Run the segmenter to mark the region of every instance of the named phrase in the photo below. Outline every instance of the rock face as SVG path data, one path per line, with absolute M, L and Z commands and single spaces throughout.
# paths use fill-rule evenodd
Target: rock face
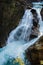
M 32 32 L 30 36 L 30 39 L 32 39 L 38 36 L 39 32 L 39 18 L 37 17 L 38 15 L 35 9 L 31 9 L 31 10 L 33 17 L 32 21 L 33 25 L 32 28 Z
M 41 14 L 42 19 L 43 21 L 43 9 L 42 7 L 40 14 Z
M 0 47 L 3 47 L 4 46 L 6 41 L 4 40 L 8 40 L 7 39 L 9 32 L 17 26 L 21 17 L 22 17 L 24 13 L 24 9 L 21 3 L 17 1 L 14 1 L 12 0 L 13 1 L 9 0 L 10 1 L 7 0 L 5 1 L 0 3 L 0 28 L 1 26 L 0 31 Z
M 29 47 L 26 51 L 26 60 L 28 60 L 28 63 L 30 61 L 32 65 L 39 65 L 37 64 L 41 65 L 40 61 L 43 59 L 43 55 L 42 57 L 43 53 L 43 35 L 35 44 Z M 42 64 L 43 64 L 43 63 L 42 62 Z

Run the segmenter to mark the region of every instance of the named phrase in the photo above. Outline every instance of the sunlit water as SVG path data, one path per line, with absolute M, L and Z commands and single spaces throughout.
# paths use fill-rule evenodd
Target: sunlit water
M 6 62 L 10 59 L 19 57 L 20 58 L 23 60 L 24 60 L 24 54 L 23 54 L 27 48 L 34 44 L 43 34 L 43 24 L 40 13 L 41 9 L 42 8 L 37 8 L 33 7 L 35 10 L 36 8 L 36 10 L 38 14 L 39 22 L 40 26 L 39 31 L 40 31 L 40 35 L 38 35 L 38 37 L 34 39 L 33 38 L 30 42 L 29 39 L 31 32 L 32 22 L 33 16 L 31 12 L 30 13 L 31 9 L 29 10 L 27 9 L 24 14 L 23 17 L 20 22 L 18 26 L 13 30 L 11 32 L 9 35 L 7 42 L 6 40 L 7 45 L 1 49 L 0 50 L 1 50 L 0 53 L 0 65 L 5 65 Z

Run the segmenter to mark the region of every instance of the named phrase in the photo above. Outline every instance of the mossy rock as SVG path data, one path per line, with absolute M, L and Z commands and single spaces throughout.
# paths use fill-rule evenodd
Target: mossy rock
M 16 59 L 11 60 L 13 59 L 9 59 L 7 63 L 4 65 L 24 65 L 23 59 L 22 61 L 20 58 L 16 58 Z

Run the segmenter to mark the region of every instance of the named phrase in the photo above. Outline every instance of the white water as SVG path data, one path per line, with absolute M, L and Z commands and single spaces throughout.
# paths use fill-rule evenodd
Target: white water
M 14 58 L 21 57 L 19 58 L 24 59 L 24 55 L 23 54 L 27 48 L 34 44 L 42 35 L 43 31 L 42 27 L 43 29 L 43 25 L 40 14 L 40 9 L 36 9 L 38 14 L 39 19 L 40 29 L 39 29 L 41 34 L 36 38 L 30 41 L 29 42 L 29 37 L 31 33 L 32 21 L 32 17 L 33 19 L 32 12 L 31 14 L 30 10 L 27 9 L 25 12 L 23 17 L 16 29 L 12 31 L 11 32 L 9 35 L 7 42 L 6 41 L 7 44 L 0 53 L 0 65 L 5 65 L 3 64 L 7 62 L 9 58 Z

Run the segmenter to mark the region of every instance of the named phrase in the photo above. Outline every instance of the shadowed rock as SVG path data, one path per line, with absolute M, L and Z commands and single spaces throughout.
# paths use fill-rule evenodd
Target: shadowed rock
M 41 14 L 42 19 L 43 21 L 43 9 L 42 7 L 40 14 Z
M 10 33 L 12 29 L 13 30 L 18 24 L 24 13 L 24 9 L 22 5 L 19 1 L 17 1 L 19 2 L 15 1 L 11 0 L 13 1 L 9 0 L 10 1 L 5 0 L 7 1 L 2 2 L 4 1 L 1 2 L 0 7 L 0 28 L 1 26 L 0 31 L 0 47 L 6 46 L 5 45 L 5 43 L 9 34 L 9 31 Z M 18 5 L 18 3 L 19 3 L 19 4 Z
M 39 20 L 37 16 L 38 16 L 38 15 L 35 9 L 31 9 L 32 14 L 33 16 L 33 18 L 32 23 L 33 21 L 32 31 L 30 36 L 30 40 L 38 36 L 39 32 Z

